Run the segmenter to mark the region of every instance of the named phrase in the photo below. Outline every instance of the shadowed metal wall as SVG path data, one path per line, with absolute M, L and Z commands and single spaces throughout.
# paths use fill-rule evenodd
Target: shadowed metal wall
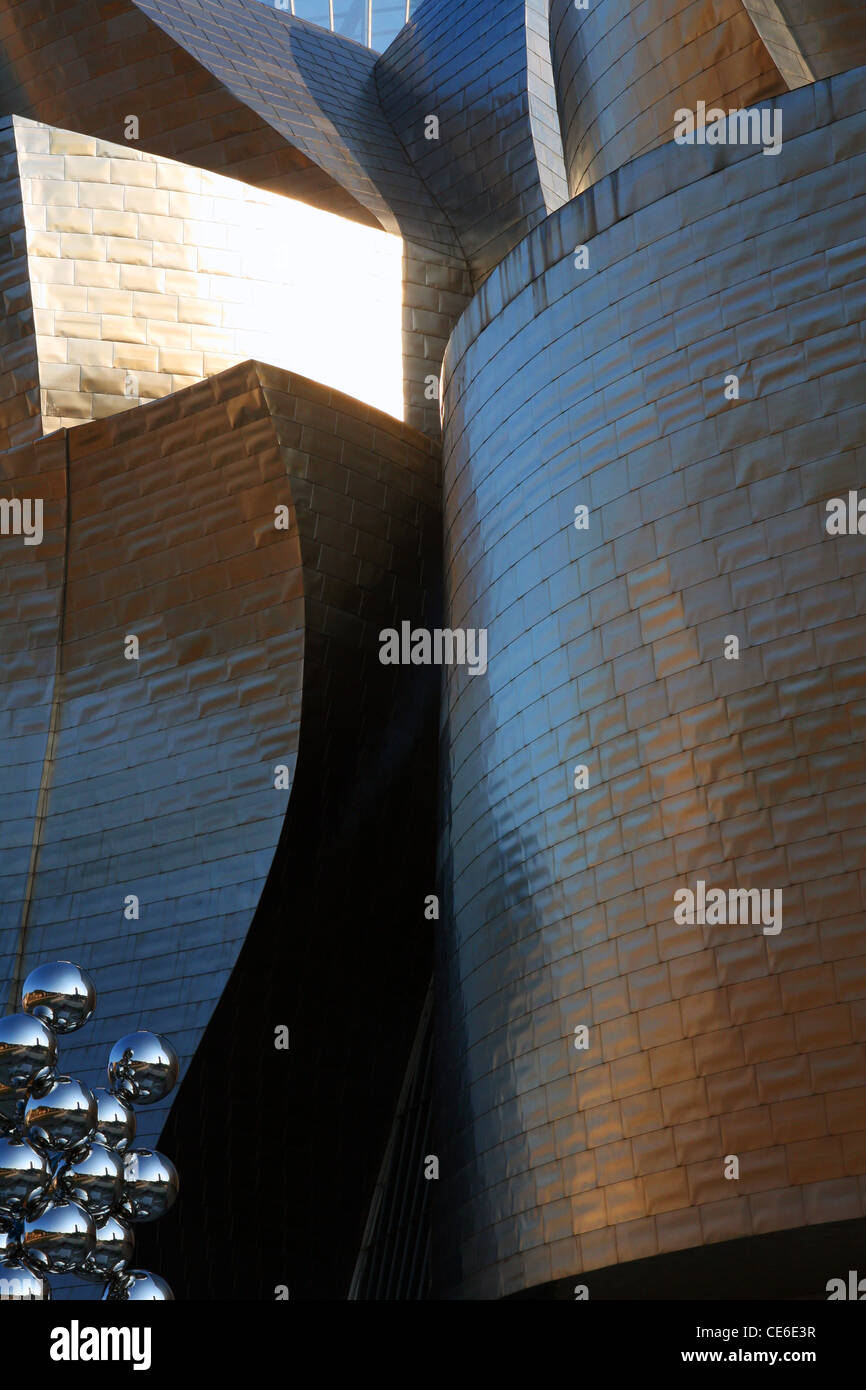
M 9 846 L 0 974 L 11 997 L 24 972 L 43 959 L 72 956 L 100 980 L 100 1009 L 82 1041 L 67 1046 L 66 1065 L 89 1084 L 101 1083 L 110 1042 L 139 1021 L 173 1038 L 185 1069 L 196 1052 L 196 1080 L 183 1086 L 172 1112 L 175 1138 L 165 1143 L 194 1188 L 204 1126 L 216 1124 L 226 1179 L 250 1156 L 247 1100 L 252 1066 L 271 1125 L 256 1127 L 262 1202 L 274 1195 L 272 1127 L 283 1129 L 283 1170 L 298 1206 L 267 1251 L 235 1185 L 197 1215 L 183 1205 L 181 1229 L 194 1248 L 192 1271 L 171 1271 L 180 1292 L 199 1293 L 223 1259 L 236 1262 L 239 1297 L 269 1297 L 282 1279 L 341 1297 L 348 1284 L 431 965 L 421 910 L 432 876 L 437 672 L 379 665 L 379 627 L 404 620 L 433 623 L 438 609 L 439 460 L 433 443 L 392 418 L 317 383 L 253 362 L 169 397 L 0 456 L 0 468 L 17 492 L 41 490 L 47 499 L 45 546 L 26 552 L 38 589 L 28 582 L 20 537 L 3 539 L 10 680 L 2 686 L 8 781 L 21 789 L 3 839 Z M 66 600 L 61 615 L 65 455 L 68 446 L 70 506 Z M 286 1022 L 306 1064 L 298 1071 L 274 1046 L 274 1029 Z M 139 1117 L 139 1140 L 155 1142 L 166 1114 L 160 1106 Z M 331 984 L 335 1015 L 323 1007 L 323 975 L 338 948 L 344 959 Z M 47 624 L 43 653 L 34 640 L 36 592 Z M 132 632 L 141 640 L 141 662 L 123 660 L 124 639 Z M 266 1089 L 272 1080 L 282 1096 L 291 1078 L 291 1104 L 272 1105 Z M 290 530 L 274 529 L 276 505 L 289 507 Z M 231 972 L 252 922 L 246 968 Z M 140 918 L 124 917 L 125 898 L 139 896 Z M 14 619 L 29 623 L 27 655 Z M 277 767 L 288 768 L 288 786 L 275 788 Z M 201 1042 L 218 1000 L 219 1022 Z
M 748 106 L 787 90 L 740 0 L 646 0 L 636 5 L 620 0 L 593 0 L 587 9 L 576 10 L 572 0 L 550 0 L 550 27 L 552 56 L 569 188 L 572 197 L 644 152 L 673 140 L 675 110 L 681 107 L 694 108 L 698 100 L 728 108 Z
M 3 793 L 0 800 L 0 954 L 3 965 L 1 980 L 6 985 L 14 972 L 22 922 L 26 917 L 34 855 L 45 810 L 45 768 L 56 725 L 57 673 L 65 578 L 66 454 L 63 436 L 0 454 L 0 493 L 4 499 L 42 499 L 44 538 L 40 545 L 26 545 L 22 536 L 10 536 L 0 539 L 0 725 L 3 753 Z M 2 1006 L 5 1014 L 7 989 L 2 989 Z
M 388 231 L 399 232 L 452 252 L 459 251 L 452 228 L 392 133 L 378 100 L 374 75 L 377 54 L 285 13 L 249 0 L 198 0 L 194 7 L 177 0 L 135 0 L 136 5 L 251 109 L 324 170 Z
M 866 60 L 866 15 L 860 0 L 742 0 L 757 30 L 788 85 L 791 89 L 863 64 Z
M 195 1048 L 253 916 L 282 827 L 289 792 L 274 791 L 273 763 L 295 766 L 303 656 L 303 592 L 297 529 L 276 531 L 273 506 L 288 499 L 285 467 L 254 372 L 247 367 L 193 399 L 183 396 L 48 440 L 27 453 L 24 462 L 69 449 L 68 555 L 54 703 L 55 735 L 41 772 L 45 801 L 34 838 L 33 874 L 18 925 L 5 933 L 2 972 L 9 993 L 32 965 L 49 958 L 73 958 L 101 979 L 99 1013 L 90 1029 L 67 1049 L 69 1067 L 96 1085 L 114 1036 L 140 1015 L 173 1040 L 185 1067 Z M 156 1139 L 163 1116 L 146 1112 L 138 1122 L 141 1137 Z M 63 549 L 62 517 L 56 506 L 45 545 Z M 140 661 L 123 659 L 129 633 L 140 642 Z M 123 912 L 130 893 L 140 900 L 137 918 Z M 4 552 L 22 542 L 6 538 Z
M 203 1194 L 142 1235 L 138 1256 L 159 1265 L 182 1297 L 273 1300 L 277 1286 L 288 1286 L 291 1299 L 346 1299 L 430 975 L 431 926 L 423 917 L 424 897 L 434 885 L 436 732 L 440 673 L 434 667 L 384 666 L 379 662 L 379 631 L 405 621 L 430 628 L 439 621 L 439 468 L 437 447 L 410 429 L 323 388 L 260 367 L 264 391 L 281 439 L 299 521 L 306 601 L 303 697 L 297 765 L 282 835 L 254 921 L 169 1117 L 160 1145 L 182 1163 L 188 1190 Z M 406 1258 L 423 1228 L 423 1200 L 408 1228 L 388 1233 Z M 274 1028 L 282 1023 L 290 1029 L 290 1050 L 274 1050 Z M 217 1166 L 208 1157 L 215 1146 L 223 1158 Z
M 24 116 L 113 141 L 124 140 L 126 116 L 139 116 L 141 148 L 246 180 L 250 183 L 301 198 L 346 216 L 374 224 L 376 218 L 307 154 L 287 143 L 283 132 L 249 106 L 130 0 L 97 0 L 96 5 L 74 4 L 56 9 L 46 21 L 44 0 L 5 0 L 0 9 L 0 114 Z M 322 40 L 342 47 L 341 39 L 323 33 Z M 272 12 L 276 23 L 284 22 L 281 12 Z M 250 2 L 249 7 L 257 12 L 264 7 Z M 64 82 L 56 81 L 62 69 Z
M 487 281 L 456 328 L 445 362 L 446 590 L 450 625 L 489 629 L 487 675 L 448 672 L 447 893 L 454 908 L 440 958 L 440 1086 L 450 1102 L 436 1137 L 450 1217 L 438 1234 L 440 1286 L 462 1297 L 490 1298 L 586 1272 L 629 1261 L 782 1229 L 862 1217 L 866 1208 L 866 882 L 862 873 L 866 798 L 866 557 L 862 537 L 827 535 L 824 502 L 862 484 L 866 435 L 865 240 L 866 83 L 862 69 L 783 97 L 785 148 L 773 159 L 747 147 L 658 149 L 593 187 L 538 228 Z M 772 937 L 756 926 L 699 927 L 674 922 L 674 892 L 702 880 L 713 886 L 783 890 L 784 929 Z M 739 1182 L 724 1179 L 727 1154 L 740 1156 Z M 740 376 L 741 399 L 725 399 L 728 374 Z M 740 660 L 724 659 L 728 634 L 741 640 Z M 576 1026 L 589 1026 L 589 1050 L 575 1050 Z M 588 790 L 574 790 L 575 766 L 588 768 Z M 578 505 L 589 507 L 589 530 L 574 529 Z M 589 269 L 575 264 L 574 247 L 588 245 Z
M 422 0 L 407 25 L 375 66 L 380 100 L 411 161 L 450 219 L 476 280 L 482 279 L 535 224 L 565 201 L 567 191 L 550 64 L 546 0 L 501 0 L 481 7 L 472 0 Z M 438 131 L 433 139 L 427 131 L 428 115 L 438 119 Z

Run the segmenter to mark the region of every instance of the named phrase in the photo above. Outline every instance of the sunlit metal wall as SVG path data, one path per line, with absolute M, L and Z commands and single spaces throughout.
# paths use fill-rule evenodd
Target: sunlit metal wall
M 593 0 L 588 8 L 576 9 L 572 0 L 550 0 L 550 33 L 553 65 L 571 197 L 646 151 L 673 140 L 676 110 L 695 106 L 699 99 L 725 110 L 748 106 L 788 90 L 740 0 L 658 0 L 651 4 L 624 5 L 618 0 Z
M 161 397 L 252 356 L 295 371 L 303 364 L 313 377 L 401 418 L 403 413 L 402 239 L 250 186 L 131 148 L 13 118 L 26 244 L 26 275 L 33 307 L 44 430 L 74 424 Z M 5 388 L 20 396 L 20 373 Z
M 759 34 L 790 88 L 794 88 L 866 63 L 866 13 L 857 0 L 800 0 L 742 0 Z
M 862 69 L 780 98 L 786 139 L 777 157 L 746 146 L 665 148 L 647 154 L 554 214 L 494 272 L 457 326 L 444 364 L 446 577 L 450 626 L 488 628 L 487 675 L 448 671 L 447 893 L 453 902 L 440 968 L 443 1201 L 451 1216 L 438 1231 L 440 1287 L 461 1297 L 492 1298 L 568 1277 L 572 1286 L 602 1268 L 741 1237 L 861 1217 L 866 1211 L 864 886 L 866 566 L 862 537 L 827 535 L 825 501 L 862 486 L 866 429 L 866 265 L 863 254 L 866 75 Z M 678 925 L 673 893 L 697 883 L 783 892 L 783 927 Z M 739 1181 L 725 1180 L 726 1155 L 739 1156 Z M 725 659 L 728 636 L 739 637 L 739 659 Z M 578 506 L 588 507 L 588 530 L 575 529 Z M 579 1026 L 589 1028 L 588 1049 L 577 1050 Z

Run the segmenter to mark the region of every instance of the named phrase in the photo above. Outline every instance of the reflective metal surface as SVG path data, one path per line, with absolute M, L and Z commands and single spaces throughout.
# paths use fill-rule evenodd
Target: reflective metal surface
M 86 1208 L 94 1218 L 106 1217 L 120 1200 L 124 1177 L 123 1158 L 116 1152 L 100 1142 L 91 1142 L 82 1150 L 77 1150 L 70 1158 L 59 1165 L 55 1175 L 55 1185 L 60 1194 Z
M 178 1075 L 178 1059 L 173 1047 L 167 1040 L 149 1032 L 141 1031 L 126 1035 L 116 1043 L 109 1054 L 108 1077 L 111 1089 L 130 1104 L 147 1105 L 158 1103 L 168 1096 L 176 1084 Z
M 94 156 L 87 135 L 120 147 L 128 160 L 141 150 L 274 192 L 405 238 L 403 358 L 406 420 L 438 434 L 438 403 L 428 392 L 438 374 L 445 340 L 468 296 L 469 271 L 451 222 L 408 157 L 379 102 L 373 52 L 254 0 L 205 0 L 194 8 L 168 0 L 100 0 L 95 8 L 72 4 L 44 25 L 42 0 L 23 0 L 0 11 L 0 115 L 32 118 L 60 129 L 87 193 L 81 201 L 56 191 L 47 195 L 53 216 L 67 222 L 66 239 L 85 246 L 88 261 L 106 238 L 151 239 L 163 248 L 155 266 L 170 280 L 186 282 L 198 268 L 191 248 L 202 243 L 194 227 L 188 237 L 159 237 L 160 218 L 174 216 L 188 191 L 191 171 L 176 185 L 164 174 L 156 187 L 136 176 L 127 206 L 85 165 Z M 153 375 L 153 347 L 167 349 L 179 363 L 171 390 L 204 373 L 188 366 L 188 356 L 226 354 L 224 329 L 236 326 L 231 309 L 227 324 L 207 317 L 198 346 L 185 340 L 186 317 L 160 316 L 153 336 L 121 336 L 136 359 L 116 374 L 97 348 L 85 376 L 101 383 L 93 394 L 112 397 L 110 409 L 119 409 L 127 375 Z M 10 416 L 10 443 L 20 443 L 37 433 L 32 329 L 23 305 L 8 405 L 0 409 L 0 444 L 5 415 Z M 146 247 L 127 261 L 124 285 L 91 267 L 71 282 L 57 266 L 51 268 L 47 309 L 74 297 L 61 292 L 65 284 L 101 291 L 134 291 L 143 305 L 167 290 L 164 281 L 155 286 Z M 225 274 L 225 229 L 219 226 L 204 239 L 203 255 L 211 265 L 205 277 Z M 58 177 L 50 150 L 40 150 L 32 187 Z M 85 51 L 66 87 L 52 76 L 83 43 Z M 114 308 L 106 296 L 106 319 L 129 318 L 123 292 Z M 234 357 L 274 358 L 274 352 L 250 343 Z M 40 240 L 51 258 L 55 221 L 42 227 Z M 106 235 L 88 236 L 87 211 L 93 209 Z M 70 372 L 53 371 L 57 392 L 68 393 Z M 13 238 L 6 251 L 18 274 L 20 242 Z M 134 144 L 125 139 L 130 113 L 140 123 Z M 20 219 L 12 197 L 5 218 L 11 229 Z M 128 213 L 144 213 L 144 223 L 130 234 Z M 316 375 L 309 361 L 277 362 Z M 330 280 L 318 277 L 318 294 L 327 299 Z M 81 303 L 59 306 L 74 316 L 87 307 Z M 58 213 L 62 207 L 83 209 L 84 218 Z M 331 268 L 353 262 L 336 251 Z M 125 30 L 123 44 L 112 38 L 118 24 Z M 57 368 L 71 365 L 63 355 L 50 361 Z M 202 291 L 184 289 L 184 298 L 195 301 Z
M 857 0 L 742 0 L 763 41 L 789 87 L 794 88 L 866 64 L 866 14 Z
M 129 1225 L 114 1215 L 109 1215 L 95 1221 L 95 1240 L 92 1250 L 86 1255 L 78 1273 L 85 1278 L 106 1281 L 123 1272 L 134 1256 L 135 1236 Z
M 12 118 L 13 156 L 26 249 L 21 292 L 31 300 L 43 431 L 103 416 L 164 396 L 253 356 L 306 372 L 400 417 L 404 410 L 402 319 L 402 243 L 398 238 L 284 198 L 131 148 Z M 20 398 L 20 374 L 0 376 L 0 418 L 14 418 Z
M 323 139 L 324 155 L 320 162 L 286 139 L 267 103 L 265 116 L 244 103 L 244 95 L 257 86 L 230 61 L 248 25 L 257 36 L 267 35 L 284 50 L 287 32 L 305 31 L 314 53 L 348 54 L 350 66 L 344 77 L 350 91 L 360 86 L 375 57 L 353 44 L 304 25 L 278 10 L 245 0 L 212 5 L 201 27 L 195 24 L 194 12 L 137 6 L 128 0 L 98 0 L 95 9 L 78 3 L 53 13 L 51 25 L 45 25 L 43 0 L 24 0 L 17 4 L 5 4 L 0 15 L 0 114 L 29 116 L 67 130 L 124 142 L 127 114 L 137 115 L 141 148 L 266 187 L 367 222 L 375 216 L 325 170 L 328 162 L 341 171 L 351 162 L 334 136 Z M 171 14 L 193 52 L 188 52 L 170 33 Z M 236 77 L 240 95 L 220 78 Z M 67 81 L 58 84 L 55 75 L 62 65 Z M 120 43 L 112 36 L 119 27 L 125 34 Z M 70 64 L 70 48 L 78 54 Z
M 118 1095 L 104 1088 L 98 1088 L 93 1091 L 97 1102 L 97 1120 L 93 1138 L 97 1141 L 117 1150 L 121 1154 L 134 1139 L 136 1131 L 136 1118 L 134 1110 Z
M 425 626 L 437 620 L 440 519 L 437 446 L 411 429 L 319 385 L 259 365 L 255 368 L 282 452 L 286 494 L 295 500 L 307 597 L 302 710 L 296 771 L 279 845 L 242 949 L 179 1089 L 158 1147 L 177 1159 L 186 1195 L 161 1222 L 137 1227 L 137 1261 L 166 1275 L 179 1297 L 244 1299 L 251 1289 L 287 1283 L 294 1297 L 344 1297 L 415 1028 L 429 975 L 431 927 L 417 917 L 419 903 L 434 884 L 434 786 L 439 672 L 432 668 L 382 666 L 379 632 L 404 618 Z M 230 1229 L 219 1213 L 236 1208 L 238 1172 L 244 1172 L 244 1202 L 289 1214 L 263 1243 L 252 1228 Z M 291 1051 L 263 1046 L 255 1019 L 283 1022 L 291 1029 Z M 249 1108 L 268 1116 L 269 1145 L 249 1145 Z M 366 1154 L 370 1184 L 340 1179 L 359 1151 Z M 314 1063 L 296 1067 L 291 1058 L 300 1039 Z M 139 1143 L 157 1142 L 140 1133 L 150 1114 L 141 1110 Z M 346 1055 L 345 1035 L 358 1039 L 358 1051 Z M 321 986 L 327 978 L 330 1003 L 321 1010 Z M 208 1202 L 189 1197 L 207 1184 Z M 190 1258 L 190 1252 L 205 1249 L 212 1259 Z M 207 1156 L 216 1149 L 223 1157 L 217 1166 Z
M 451 337 L 445 367 L 446 564 L 450 626 L 488 626 L 489 666 L 484 678 L 447 672 L 446 925 L 439 979 L 440 1195 L 439 1287 L 462 1297 L 489 1298 L 688 1247 L 864 1215 L 863 1107 L 845 1094 L 863 1077 L 864 881 L 859 871 L 865 821 L 866 738 L 860 709 L 866 677 L 866 556 L 861 537 L 827 535 L 825 500 L 860 488 L 866 435 L 862 229 L 866 86 L 861 70 L 779 98 L 787 135 L 778 158 L 744 147 L 656 149 L 554 214 L 491 276 Z M 783 892 L 783 930 L 677 925 L 673 893 L 700 880 Z M 739 1154 L 739 1183 L 725 1181 L 723 1157 Z M 726 635 L 740 635 L 739 660 L 725 660 Z M 725 399 L 727 374 L 739 376 L 740 399 Z M 589 270 L 575 266 L 574 247 L 589 246 Z M 575 506 L 589 507 L 587 530 L 575 529 Z M 588 787 L 575 790 L 575 768 L 586 765 Z M 578 1026 L 588 1027 L 589 1048 L 575 1048 Z
M 595 0 L 586 8 L 576 10 L 573 0 L 550 0 L 551 49 L 570 194 L 575 195 L 645 152 L 673 140 L 677 108 L 695 108 L 698 99 L 726 110 L 752 105 L 788 90 L 740 0 L 701 0 L 683 5 L 682 0 L 660 0 L 627 7 L 618 0 Z
M 4 1217 L 21 1217 L 29 1204 L 37 1203 L 46 1191 L 50 1176 L 49 1164 L 46 1156 L 30 1143 L 18 1137 L 0 1138 L 0 1213 Z
M 550 63 L 547 0 L 495 0 L 480 7 L 474 0 L 424 0 L 376 66 L 376 80 L 381 102 L 411 161 L 448 216 L 477 281 L 481 280 L 528 231 L 566 200 L 567 188 Z M 438 123 L 433 134 L 430 117 Z
M 57 1059 L 57 1043 L 54 1031 L 41 1021 L 21 1012 L 0 1019 L 0 1097 L 7 1107 L 14 1104 L 17 1095 L 28 1089 L 36 1081 L 48 1076 Z
M 136 1129 L 131 1104 L 149 1105 L 165 1098 L 177 1082 L 178 1058 L 170 1042 L 149 1032 L 139 1031 L 123 1036 L 110 1052 L 108 1069 L 113 1091 L 94 1095 L 76 1079 L 64 1074 L 38 1075 L 25 1090 L 7 1127 L 13 1137 L 0 1139 L 0 1301 L 21 1296 L 13 1274 L 20 1259 L 38 1273 L 89 1279 L 117 1277 L 131 1258 L 133 1245 L 127 1221 L 152 1221 L 168 1210 L 177 1197 L 180 1182 L 174 1165 L 160 1153 L 126 1148 Z M 30 1009 L 43 1011 L 67 1034 L 77 1031 L 97 1011 L 95 984 L 80 967 L 67 960 L 45 963 L 27 975 L 18 996 Z M 0 1036 L 10 1039 L 23 1020 L 48 1033 L 47 1025 L 27 1014 L 0 1019 Z M 123 1151 L 95 1136 L 97 1123 Z M 125 1100 L 113 1092 L 122 1088 Z
M 90 1084 L 105 1084 L 105 1059 L 128 1017 L 140 1016 L 174 1042 L 184 1069 L 200 1040 L 256 909 L 289 803 L 300 721 L 302 659 L 305 672 L 309 757 L 318 765 L 319 737 L 332 743 L 344 720 L 325 699 L 339 652 L 353 715 L 345 715 L 349 762 L 359 706 L 377 735 L 375 774 L 363 767 L 358 785 L 387 786 L 393 774 L 383 730 L 394 727 L 394 679 L 377 664 L 379 628 L 404 612 L 420 615 L 433 588 L 438 466 L 435 445 L 400 422 L 306 379 L 249 362 L 173 397 L 50 437 L 21 456 L 24 469 L 68 441 L 71 514 L 59 709 L 27 912 L 10 913 L 3 977 L 10 978 L 25 921 L 21 978 L 50 952 L 80 961 L 100 982 L 100 1005 L 87 1027 L 65 1039 L 63 1065 Z M 138 1111 L 138 1142 L 153 1147 L 165 1118 L 158 1104 Z M 123 635 L 130 630 L 143 632 L 141 675 L 123 660 Z M 410 947 L 382 934 L 383 958 L 368 946 L 370 961 L 403 962 Z M 414 700 L 401 745 L 415 749 L 419 701 Z M 119 942 L 122 964 L 103 979 L 109 940 Z M 140 918 L 122 916 L 130 891 L 140 898 Z M 288 506 L 289 530 L 274 529 L 276 507 Z M 21 708 L 15 683 L 6 687 L 9 712 Z M 275 766 L 288 767 L 288 786 L 275 787 Z M 128 607 L 145 602 L 148 625 Z M 46 547 L 54 541 L 53 524 L 46 510 Z M 347 918 L 357 935 L 357 902 Z
M 266 188 L 391 231 L 419 235 L 454 250 L 453 232 L 406 156 L 378 104 L 373 76 L 376 54 L 255 0 L 201 0 L 194 8 L 173 0 L 98 0 L 95 9 L 79 3 L 60 10 L 46 28 L 42 0 L 23 0 L 2 10 L 0 34 L 0 114 L 27 116 L 67 130 L 124 144 L 127 113 L 139 117 L 138 147 Z M 52 74 L 72 42 L 84 51 L 78 62 L 78 82 L 57 83 Z M 124 43 L 111 42 L 119 24 L 125 31 Z M 157 68 L 161 81 L 145 80 Z
M 152 1146 L 166 1120 L 169 1152 L 226 1154 L 206 1211 L 170 1213 L 160 1237 L 182 1275 L 222 1298 L 287 1279 L 307 1297 L 345 1295 L 371 1193 L 346 1168 L 376 1172 L 393 1211 L 406 1184 L 399 1163 L 380 1166 L 430 960 L 406 927 L 432 879 L 436 673 L 390 673 L 376 659 L 381 626 L 439 618 L 438 377 L 445 345 L 447 621 L 489 632 L 490 667 L 471 681 L 452 668 L 445 683 L 438 990 L 439 1291 L 491 1298 L 682 1249 L 863 1215 L 862 998 L 865 569 L 856 536 L 829 539 L 821 524 L 825 497 L 857 488 L 864 460 L 863 71 L 779 94 L 861 56 L 859 26 L 788 0 L 595 1 L 425 0 L 382 58 L 285 10 L 247 0 L 76 0 L 46 16 L 44 0 L 0 1 L 0 268 L 4 289 L 0 480 L 5 498 L 44 498 L 43 544 L 0 546 L 0 749 L 0 965 L 10 996 L 64 1027 L 78 1023 L 89 991 L 38 977 L 47 957 L 66 952 L 107 974 L 99 1012 L 63 1058 L 87 1082 L 104 1081 L 107 1049 L 141 1012 L 178 1050 L 121 1039 L 109 1082 L 149 1109 L 135 1117 L 53 1068 L 51 1035 L 0 1035 L 0 1122 L 13 1212 L 46 1176 L 15 1135 L 64 1153 L 54 1187 L 105 1211 L 123 1158 L 123 1212 L 143 1224 L 138 1258 L 151 1263 L 149 1222 L 172 1205 L 178 1174 Z M 53 1271 L 113 1275 L 106 1299 L 171 1299 L 162 1277 L 133 1269 L 131 1237 L 116 1209 L 98 1237 L 89 1213 L 62 1201 L 27 1213 L 26 1258 Z M 785 931 L 685 929 L 671 917 L 673 891 L 699 876 L 783 893 Z M 675 109 L 772 100 L 785 117 L 782 152 L 672 145 Z M 290 1213 L 273 1239 L 223 1259 L 239 1165 L 258 1207 Z M 299 1076 L 236 1019 L 286 1014 L 316 1063 Z M 395 289 L 385 342 L 403 384 L 386 406 L 358 383 L 387 375 L 373 332 L 388 315 L 360 289 Z M 297 229 L 311 207 L 328 213 L 337 248 L 298 257 Z M 391 1234 L 370 1221 L 359 1280 L 374 1282 Z M 251 1084 L 273 1144 L 251 1155 L 246 1124 Z M 347 249 L 366 239 L 391 259 L 381 275 Z M 718 1172 L 729 1149 L 743 1161 L 735 1194 Z M 427 1094 L 418 1065 L 414 1139 L 425 1130 Z M 291 339 L 300 359 L 265 366 Z M 20 1234 L 7 1222 L 2 1247 L 15 1258 Z M 422 1252 L 408 1286 L 427 1285 Z M 187 1249 L 209 1252 L 191 1277 Z
M 58 1074 L 46 1082 L 33 1087 L 25 1108 L 23 1134 L 35 1147 L 54 1152 L 68 1152 L 87 1142 L 92 1136 L 96 1122 L 96 1101 L 90 1089 L 78 1080 L 66 1074 Z
M 136 1269 L 126 1271 L 109 1282 L 102 1296 L 106 1301 L 170 1301 L 174 1296 L 166 1281 L 159 1276 L 144 1270 Z
M 58 1201 L 44 1207 L 39 1213 L 25 1220 L 23 1228 L 23 1245 L 24 1259 L 33 1270 L 42 1274 L 61 1274 L 74 1270 L 92 1249 L 95 1241 L 95 1226 L 91 1214 L 81 1206 L 69 1201 Z
M 149 1222 L 157 1219 L 168 1211 L 176 1200 L 179 1189 L 179 1178 L 173 1164 L 163 1154 L 146 1149 L 129 1149 L 123 1156 L 123 1188 L 120 1214 L 125 1215 L 133 1222 Z
M 0 1215 L 0 1271 L 8 1264 L 16 1262 L 20 1259 L 21 1247 L 22 1224 L 20 1220 L 15 1220 L 8 1216 Z
M 96 990 L 90 977 L 77 966 L 69 962 L 61 961 L 39 966 L 28 974 L 21 991 L 21 1006 L 25 1012 L 39 1019 L 56 1033 L 65 1034 L 72 1032 L 84 1025 L 92 1015 L 96 1006 Z

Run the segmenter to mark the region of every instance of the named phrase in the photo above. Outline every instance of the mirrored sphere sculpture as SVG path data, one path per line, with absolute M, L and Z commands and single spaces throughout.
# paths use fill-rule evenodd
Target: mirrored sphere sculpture
M 96 1124 L 97 1112 L 96 1100 L 89 1088 L 69 1075 L 58 1075 L 44 1085 L 35 1087 L 26 1105 L 24 1117 L 24 1135 L 31 1143 L 47 1151 L 64 1153 L 81 1145 L 91 1138 Z
M 99 1142 L 94 1142 L 87 1145 L 83 1150 L 77 1151 L 59 1166 L 55 1175 L 56 1183 L 63 1196 L 82 1205 L 95 1217 L 106 1216 L 120 1199 L 124 1176 L 123 1160 L 116 1151 Z
M 157 1219 L 168 1211 L 176 1199 L 179 1188 L 178 1174 L 171 1161 L 158 1152 L 146 1149 L 130 1149 L 124 1156 L 124 1177 L 121 1210 L 134 1222 L 145 1222 Z
M 131 1149 L 137 1125 L 133 1104 L 154 1104 L 168 1096 L 178 1080 L 178 1058 L 170 1042 L 148 1031 L 129 1032 L 112 1048 L 108 1064 L 110 1088 L 91 1089 L 75 1077 L 58 1071 L 58 1034 L 70 1033 L 86 1024 L 96 1009 L 96 990 L 88 974 L 70 961 L 40 965 L 27 976 L 20 996 L 23 1012 L 0 1018 L 0 1301 L 51 1298 L 47 1275 L 72 1275 L 106 1282 L 102 1297 L 116 1301 L 173 1300 L 172 1290 L 156 1273 L 128 1269 L 134 1254 L 133 1221 L 153 1221 L 171 1207 L 179 1191 L 178 1174 L 170 1160 L 151 1149 Z
M 109 1085 L 112 1090 L 134 1104 L 153 1104 L 167 1096 L 176 1084 L 178 1073 L 178 1058 L 171 1044 L 154 1033 L 143 1031 L 127 1035 L 120 1039 L 111 1050 L 108 1067 Z
M 50 1179 L 50 1167 L 46 1156 L 25 1140 L 16 1138 L 2 1138 L 0 1142 L 0 1214 L 8 1216 L 21 1215 L 30 1204 L 37 1202 L 46 1190 Z
M 134 1254 L 134 1234 L 128 1225 L 113 1214 L 96 1221 L 96 1237 L 94 1246 L 85 1258 L 79 1271 L 82 1277 L 104 1280 L 112 1278 L 126 1269 Z
M 25 1012 L 45 1022 L 57 1033 L 65 1034 L 77 1030 L 92 1017 L 96 1006 L 96 991 L 90 976 L 77 965 L 66 960 L 38 966 L 28 975 L 22 988 L 22 1006 Z
M 165 1280 L 158 1276 L 147 1271 L 135 1269 L 128 1271 L 108 1283 L 101 1298 L 108 1301 L 173 1301 L 174 1296 Z
M 0 1098 L 13 1103 L 20 1094 L 49 1074 L 57 1059 L 57 1042 L 55 1034 L 46 1024 L 26 1013 L 19 1013 L 0 1019 Z
M 94 1092 L 97 1102 L 97 1122 L 93 1139 L 121 1153 L 125 1151 L 134 1138 L 136 1130 L 136 1118 L 133 1109 L 122 1097 L 104 1088 L 97 1088 Z
M 94 1247 L 95 1239 L 95 1224 L 91 1215 L 79 1204 L 67 1201 L 58 1201 L 47 1205 L 41 1212 L 25 1220 L 23 1230 L 23 1257 L 28 1266 L 40 1273 L 60 1274 L 75 1271 Z

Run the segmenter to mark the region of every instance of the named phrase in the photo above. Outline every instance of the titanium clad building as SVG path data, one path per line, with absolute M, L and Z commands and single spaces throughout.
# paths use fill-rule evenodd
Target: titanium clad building
M 866 458 L 866 20 L 858 10 L 738 1 L 418 0 L 393 41 L 376 40 L 377 6 L 270 7 L 253 0 L 0 0 L 0 156 L 3 162 L 0 496 L 43 501 L 42 543 L 0 536 L 0 701 L 4 794 L 0 804 L 0 969 L 9 1007 L 32 965 L 68 956 L 95 976 L 101 1011 L 63 1061 L 95 1086 L 114 1037 L 141 1022 L 174 1040 L 183 1076 L 174 1103 L 145 1114 L 138 1134 L 171 1154 L 185 1184 L 171 1215 L 139 1232 L 137 1260 L 165 1274 L 179 1298 L 304 1299 L 823 1297 L 866 1233 L 866 547 L 857 504 Z M 383 633 L 484 633 L 484 665 L 382 662 Z

